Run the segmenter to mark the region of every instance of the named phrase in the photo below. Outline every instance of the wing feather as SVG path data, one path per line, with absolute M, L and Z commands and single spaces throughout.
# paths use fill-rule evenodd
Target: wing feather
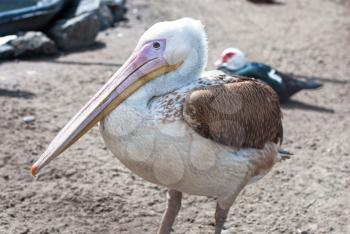
M 226 82 L 204 87 L 196 88 L 189 92 L 186 98 L 183 109 L 183 116 L 186 122 L 199 134 L 204 137 L 209 138 L 219 143 L 237 148 L 247 147 L 258 148 L 263 148 L 267 142 L 281 143 L 283 138 L 282 115 L 277 94 L 267 85 L 252 79 L 240 77 L 235 77 L 229 78 L 220 76 L 218 79 Z

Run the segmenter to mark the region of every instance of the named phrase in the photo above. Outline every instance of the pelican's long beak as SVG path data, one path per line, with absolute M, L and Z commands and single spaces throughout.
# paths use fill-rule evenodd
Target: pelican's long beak
M 34 176 L 46 165 L 52 160 L 58 156 L 75 142 L 97 123 L 107 115 L 130 95 L 147 82 L 161 75 L 176 69 L 181 63 L 173 65 L 169 65 L 166 61 L 163 56 L 165 48 L 165 40 L 158 40 L 146 43 L 137 51 L 134 52 L 127 61 L 108 81 L 88 102 L 64 127 L 52 141 L 46 150 L 31 168 L 32 175 Z

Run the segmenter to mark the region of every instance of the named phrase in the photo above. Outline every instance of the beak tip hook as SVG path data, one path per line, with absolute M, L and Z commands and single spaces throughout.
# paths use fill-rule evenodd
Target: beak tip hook
M 32 165 L 31 170 L 32 177 L 33 175 L 35 177 L 37 173 L 37 167 L 34 165 L 36 164 Z

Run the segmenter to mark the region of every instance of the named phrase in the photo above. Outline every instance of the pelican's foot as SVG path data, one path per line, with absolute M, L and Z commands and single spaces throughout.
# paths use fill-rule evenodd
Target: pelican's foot
M 278 151 L 278 160 L 281 161 L 285 160 L 290 159 L 293 154 L 293 153 L 290 152 L 286 150 L 279 148 Z

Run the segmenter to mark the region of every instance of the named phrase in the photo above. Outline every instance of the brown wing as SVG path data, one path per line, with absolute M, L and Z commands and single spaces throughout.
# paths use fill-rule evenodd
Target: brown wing
M 199 134 L 204 137 L 209 138 L 217 142 L 237 148 L 246 147 L 259 148 L 263 148 L 266 142 L 282 142 L 283 135 L 282 120 L 281 122 L 282 115 L 277 94 L 267 85 L 252 79 L 239 77 L 230 80 L 231 83 L 220 84 L 192 90 L 187 96 L 184 104 L 183 113 L 184 118 L 189 125 Z

